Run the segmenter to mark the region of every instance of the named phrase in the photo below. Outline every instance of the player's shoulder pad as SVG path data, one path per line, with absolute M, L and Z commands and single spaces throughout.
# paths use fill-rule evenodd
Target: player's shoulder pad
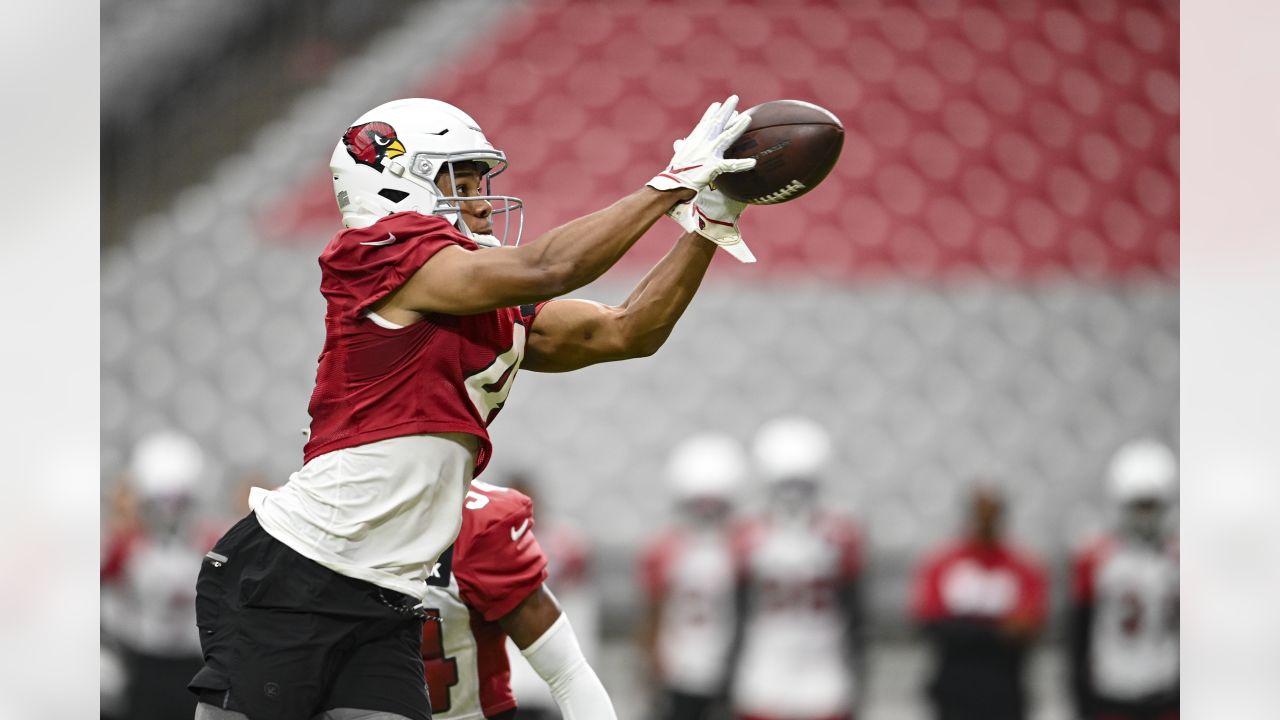
M 379 247 L 376 243 L 383 243 L 387 245 L 427 235 L 446 237 L 468 248 L 475 248 L 474 243 L 460 233 L 454 225 L 441 216 L 424 214 L 414 211 L 405 211 L 385 216 L 372 225 L 362 228 L 352 228 L 341 233 L 342 242 L 347 245 L 357 244 L 369 247 Z M 395 241 L 389 242 L 391 234 L 395 237 Z
M 1077 563 L 1093 563 L 1100 560 L 1114 549 L 1117 539 L 1110 533 L 1095 533 L 1074 545 L 1073 560 Z
M 834 540 L 841 541 L 857 542 L 861 536 L 857 523 L 852 517 L 840 514 L 825 512 L 819 515 L 816 525 L 829 537 Z
M 480 535 L 496 527 L 511 525 L 518 532 L 523 532 L 518 528 L 526 520 L 530 521 L 526 531 L 533 525 L 533 502 L 529 497 L 516 490 L 479 481 L 473 481 L 464 506 L 461 534 L 472 536 Z
M 646 562 L 656 562 L 664 560 L 679 549 L 684 541 L 685 533 L 680 527 L 672 526 L 661 530 L 646 542 L 641 553 L 642 560 Z
M 971 551 L 970 546 L 962 539 L 945 540 L 945 542 L 925 552 L 920 563 L 921 567 L 938 567 L 966 557 Z
M 1045 566 L 1039 555 L 1031 548 L 1019 545 L 1008 544 L 1006 547 L 1007 556 L 1013 563 L 1027 571 L 1042 574 L 1045 572 Z
M 387 215 L 368 227 L 345 229 L 337 234 L 322 253 L 320 259 L 322 265 L 326 265 L 359 262 L 356 258 L 370 258 L 387 255 L 401 255 L 416 240 L 424 238 L 456 244 L 472 251 L 478 247 L 443 217 L 419 213 L 415 211 L 406 211 Z
M 735 552 L 748 552 L 752 550 L 764 539 L 768 532 L 768 523 L 761 517 L 748 516 L 733 519 L 726 528 L 730 545 Z

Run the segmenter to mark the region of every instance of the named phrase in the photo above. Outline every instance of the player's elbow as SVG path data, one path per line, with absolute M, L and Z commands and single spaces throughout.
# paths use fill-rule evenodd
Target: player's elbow
M 648 335 L 636 341 L 631 349 L 631 357 L 636 358 L 649 357 L 655 355 L 664 344 L 667 336 L 664 334 L 660 336 Z
M 674 320 L 655 318 L 633 309 L 623 309 L 616 318 L 620 327 L 627 358 L 649 357 L 657 353 L 667 340 L 674 328 Z
M 646 328 L 630 328 L 626 334 L 625 347 L 625 357 L 630 358 L 640 358 L 653 356 L 665 343 L 670 334 L 671 328 L 664 326 Z
M 629 345 L 622 350 L 618 355 L 619 359 L 629 360 L 650 357 L 655 354 L 660 347 L 660 344 L 655 344 L 647 343 L 642 345 L 640 344 Z

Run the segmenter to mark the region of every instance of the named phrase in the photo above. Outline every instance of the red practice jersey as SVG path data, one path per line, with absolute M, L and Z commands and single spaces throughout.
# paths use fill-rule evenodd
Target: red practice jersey
M 424 626 L 422 653 L 434 717 L 440 720 L 466 720 L 497 715 L 516 706 L 511 687 L 505 635 L 498 622 L 545 582 L 547 560 L 533 533 L 532 501 L 520 492 L 476 481 L 467 496 L 460 533 L 453 546 L 439 560 L 428 580 L 427 607 L 428 619 Z
M 1038 626 L 1046 614 L 1046 577 L 1038 564 L 1025 555 L 1006 545 L 988 547 L 965 541 L 941 548 L 923 563 L 916 578 L 913 602 L 914 616 L 921 622 L 958 618 L 988 619 L 994 621 L 1016 619 Z
M 388 215 L 371 226 L 338 232 L 320 256 L 321 291 L 327 302 L 325 343 L 319 359 L 315 387 L 309 407 L 311 418 L 310 436 L 304 450 L 304 462 L 329 452 L 389 438 L 415 434 L 459 432 L 476 435 L 481 442 L 474 475 L 480 475 L 491 454 L 487 427 L 504 403 L 524 354 L 525 338 L 538 307 L 508 308 L 466 316 L 428 314 L 414 324 L 398 329 L 382 327 L 366 316 L 372 306 L 406 281 L 438 251 L 453 244 L 473 252 L 479 248 L 442 217 L 405 212 Z

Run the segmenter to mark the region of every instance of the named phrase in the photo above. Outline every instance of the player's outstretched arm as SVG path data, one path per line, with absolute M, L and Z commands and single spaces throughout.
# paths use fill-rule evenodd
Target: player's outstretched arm
M 652 355 L 662 346 L 697 291 L 717 247 L 699 235 L 690 233 L 681 237 L 673 248 L 646 276 L 620 306 L 608 306 L 584 300 L 565 299 L 548 302 L 536 316 L 527 343 L 523 369 L 545 372 L 565 372 L 598 363 Z
M 616 720 L 616 714 L 607 693 L 596 674 L 584 658 L 572 627 L 548 589 L 542 585 L 499 621 L 502 628 L 512 639 L 533 668 L 547 684 L 564 720 Z
M 685 189 L 663 192 L 645 187 L 604 209 L 561 226 L 528 244 L 470 252 L 460 247 L 443 248 L 419 268 L 405 283 L 387 297 L 387 304 L 421 313 L 472 314 L 546 300 L 585 285 L 607 271 L 673 204 L 692 198 L 692 191 Z
M 670 164 L 643 188 L 604 209 L 567 223 L 522 246 L 471 252 L 458 248 L 445 248 L 434 255 L 404 284 L 388 296 L 387 305 L 421 313 L 470 314 L 542 301 L 567 293 L 596 279 L 615 263 L 661 216 L 679 203 L 689 201 L 721 173 L 745 170 L 755 165 L 753 159 L 723 159 L 724 150 L 742 134 L 751 118 L 735 115 L 736 95 L 724 103 L 713 103 L 693 131 L 682 140 Z

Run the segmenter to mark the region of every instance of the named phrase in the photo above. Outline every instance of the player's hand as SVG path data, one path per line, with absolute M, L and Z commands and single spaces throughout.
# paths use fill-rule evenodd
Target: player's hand
M 704 189 L 721 173 L 747 170 L 754 166 L 755 159 L 724 159 L 723 153 L 745 130 L 750 121 L 750 117 L 736 114 L 738 96 L 732 95 L 723 103 L 713 103 L 690 134 L 675 144 L 675 153 L 667 168 L 649 181 L 647 185 L 663 192 L 685 187 L 698 192 Z
M 745 203 L 734 200 L 718 190 L 709 187 L 699 192 L 693 202 L 676 204 L 667 214 L 674 219 L 688 232 L 696 232 L 724 249 L 735 258 L 744 263 L 754 263 L 756 259 L 741 237 L 738 226 L 738 220 L 746 207 Z

